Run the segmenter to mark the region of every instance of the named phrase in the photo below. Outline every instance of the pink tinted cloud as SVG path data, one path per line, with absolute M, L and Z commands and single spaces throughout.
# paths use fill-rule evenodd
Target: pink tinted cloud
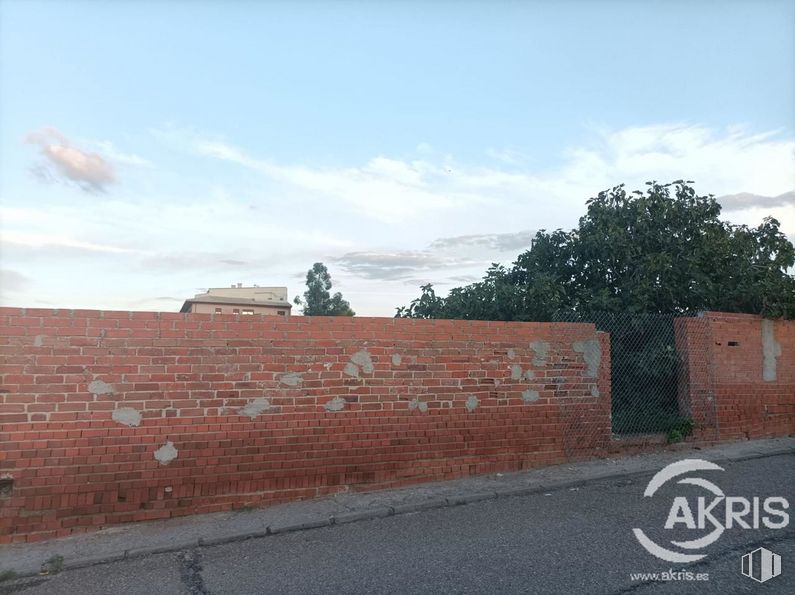
M 107 186 L 115 182 L 116 178 L 113 166 L 99 154 L 81 149 L 69 141 L 61 132 L 54 128 L 44 128 L 27 135 L 26 141 L 39 146 L 42 154 L 46 161 L 46 165 L 34 167 L 34 173 L 41 179 L 49 180 L 58 179 L 74 182 L 84 190 L 91 192 L 102 192 L 106 190 Z

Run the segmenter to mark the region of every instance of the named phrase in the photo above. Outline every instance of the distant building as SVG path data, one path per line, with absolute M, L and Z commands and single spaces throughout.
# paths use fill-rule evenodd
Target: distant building
M 287 287 L 244 287 L 239 283 L 228 288 L 210 288 L 206 293 L 198 294 L 194 297 L 185 301 L 180 311 L 184 312 L 253 315 L 253 314 L 288 316 L 292 307 L 287 298 Z

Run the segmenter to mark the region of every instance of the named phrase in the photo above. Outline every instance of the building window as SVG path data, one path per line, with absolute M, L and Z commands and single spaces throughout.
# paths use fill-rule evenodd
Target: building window
M 215 308 L 215 313 L 218 314 L 222 313 L 222 308 L 218 307 Z
M 233 309 L 233 313 L 235 314 L 239 314 L 240 312 L 240 310 L 238 309 Z
M 286 312 L 282 310 L 280 310 L 276 313 L 281 316 L 285 316 L 286 314 Z
M 254 314 L 254 310 L 252 309 L 243 309 L 242 312 L 243 315 L 252 315 Z

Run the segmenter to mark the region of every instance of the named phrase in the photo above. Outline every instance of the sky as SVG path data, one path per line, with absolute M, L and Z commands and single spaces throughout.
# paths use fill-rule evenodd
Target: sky
M 795 3 L 784 1 L 665 1 L 363 2 L 37 1 L 0 0 L 0 306 L 178 311 L 184 299 L 213 286 L 243 285 L 287 286 L 290 297 L 302 293 L 306 271 L 317 261 L 326 263 L 335 284 L 359 315 L 389 316 L 419 294 L 418 286 L 431 281 L 440 292 L 479 279 L 492 261 L 509 265 L 528 245 L 535 230 L 575 227 L 589 197 L 617 184 L 643 189 L 646 181 L 694 180 L 697 192 L 721 197 L 727 221 L 755 225 L 771 214 L 795 240 Z

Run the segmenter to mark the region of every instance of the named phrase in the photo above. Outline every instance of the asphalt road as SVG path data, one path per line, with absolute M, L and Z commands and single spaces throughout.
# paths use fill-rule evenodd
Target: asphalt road
M 709 495 L 700 486 L 667 484 L 651 498 L 642 497 L 648 478 L 598 481 L 583 487 L 534 495 L 506 498 L 299 532 L 67 571 L 48 577 L 0 583 L 0 594 L 131 594 L 394 593 L 722 593 L 795 593 L 795 521 L 783 529 L 727 529 L 717 542 L 705 548 L 706 558 L 688 565 L 663 562 L 642 549 L 631 530 L 638 526 L 659 544 L 702 536 L 709 530 L 662 529 L 675 496 L 687 496 L 695 514 L 696 497 Z M 795 504 L 795 455 L 783 455 L 723 465 L 726 471 L 709 471 L 696 474 L 714 481 L 728 496 L 761 497 L 782 496 Z M 760 584 L 740 574 L 741 555 L 762 546 L 781 556 L 782 575 Z M 663 582 L 631 577 L 636 573 L 660 573 L 671 570 L 708 574 L 708 580 Z

